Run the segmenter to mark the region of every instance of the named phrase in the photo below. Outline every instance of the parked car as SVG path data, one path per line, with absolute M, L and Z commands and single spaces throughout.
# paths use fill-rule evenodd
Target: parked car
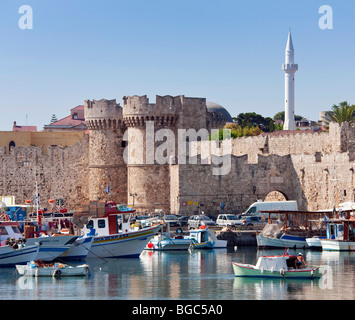
M 188 227 L 191 229 L 195 229 L 200 227 L 201 226 L 214 226 L 217 224 L 207 216 L 203 215 L 194 215 L 190 217 L 188 221 Z
M 240 225 L 245 226 L 249 226 L 258 227 L 263 226 L 268 222 L 264 220 L 263 221 L 262 217 L 258 216 L 242 216 L 240 220 L 239 221 L 241 222 Z
M 218 226 L 232 226 L 241 225 L 242 223 L 242 221 L 240 219 L 241 216 L 239 214 L 239 216 L 231 214 L 220 214 L 219 216 L 218 214 L 217 220 L 216 222 Z
M 180 227 L 181 225 L 181 224 L 178 217 L 174 215 L 165 215 L 164 217 L 164 221 L 170 223 L 170 226 L 175 227 Z
M 179 220 L 181 227 L 186 226 L 188 226 L 188 222 L 189 218 L 188 216 L 182 216 L 178 218 L 180 219 Z

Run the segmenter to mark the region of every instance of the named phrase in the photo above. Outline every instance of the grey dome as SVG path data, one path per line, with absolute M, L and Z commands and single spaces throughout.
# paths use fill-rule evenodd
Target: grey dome
M 207 110 L 208 112 L 215 113 L 219 113 L 224 116 L 224 117 L 226 120 L 226 122 L 233 122 L 233 120 L 229 112 L 222 106 L 216 103 L 212 102 L 206 102 Z

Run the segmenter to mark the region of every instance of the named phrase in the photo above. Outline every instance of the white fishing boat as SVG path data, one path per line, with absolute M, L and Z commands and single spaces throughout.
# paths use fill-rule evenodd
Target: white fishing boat
M 90 270 L 89 265 L 85 264 L 77 266 L 72 266 L 65 264 L 61 263 L 49 264 L 51 265 L 41 263 L 38 260 L 29 262 L 25 265 L 16 265 L 17 272 L 20 276 L 39 277 L 65 277 L 82 276 L 86 276 L 90 274 Z
M 164 227 L 162 228 L 161 232 L 157 233 L 150 241 L 145 248 L 145 250 L 160 251 L 166 251 L 185 250 L 189 250 L 190 246 L 193 241 L 190 237 L 183 237 L 181 228 L 177 229 L 177 233 L 175 236 L 171 236 L 170 227 L 170 223 L 165 223 Z
M 326 226 L 326 239 L 320 239 L 323 252 L 324 251 L 355 251 L 355 235 L 353 231 L 355 226 L 355 220 L 353 216 L 348 215 L 347 218 L 329 219 Z
M 303 248 L 308 248 L 308 244 L 305 236 L 299 236 L 287 234 L 282 234 L 281 236 L 277 237 L 268 236 L 261 234 L 263 233 L 258 233 L 256 239 L 257 237 L 257 246 L 261 248 L 284 248 L 289 247 L 294 249 L 298 248 L 305 249 Z
M 232 262 L 233 270 L 236 277 L 252 277 L 275 278 L 312 278 L 317 278 L 321 277 L 321 273 L 318 267 L 311 268 L 297 269 L 296 264 L 297 257 L 292 255 L 285 254 L 281 256 L 265 256 L 259 257 L 256 265 L 238 263 L 236 262 Z
M 106 213 L 101 217 L 92 217 L 84 227 L 82 230 L 85 234 L 94 235 L 94 240 L 91 248 L 88 257 L 110 258 L 133 257 L 138 257 L 142 252 L 148 243 L 161 228 L 161 225 L 155 225 L 145 228 L 141 228 L 130 223 L 136 211 L 126 206 L 118 205 L 111 205 L 110 207 L 106 207 Z
M 78 236 L 72 235 L 55 234 L 51 236 L 45 235 L 41 236 L 37 238 L 26 238 L 26 245 L 32 245 L 39 244 L 39 251 L 37 259 L 44 261 L 53 261 L 63 254 L 72 247 Z
M 25 246 L 15 249 L 14 247 L 5 245 L 6 246 L 0 246 L 0 267 L 6 267 L 13 266 L 19 264 L 25 264 L 29 261 L 37 258 L 39 250 L 39 245 Z
M 212 249 L 214 246 L 215 242 L 212 240 L 210 240 L 209 235 L 208 228 L 204 226 L 202 226 L 198 229 L 190 230 L 190 233 L 188 237 L 188 238 L 193 240 L 191 244 L 190 249 Z

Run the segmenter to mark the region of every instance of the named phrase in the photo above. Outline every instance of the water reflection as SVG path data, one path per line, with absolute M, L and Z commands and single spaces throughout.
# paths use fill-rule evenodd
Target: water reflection
M 14 268 L 5 268 L 0 270 L 0 286 L 7 289 L 0 291 L 0 299 L 87 299 L 133 299 L 137 300 L 148 299 L 172 299 L 176 300 L 189 299 L 196 300 L 200 299 L 211 300 L 251 300 L 260 299 L 264 300 L 313 299 L 355 299 L 355 252 L 321 252 L 306 250 L 299 250 L 289 253 L 296 254 L 300 251 L 304 254 L 308 265 L 327 267 L 328 274 L 320 279 L 280 279 L 238 278 L 234 277 L 232 261 L 255 264 L 259 256 L 281 254 L 284 250 L 259 250 L 253 247 L 241 247 L 236 250 L 232 249 L 212 250 L 204 250 L 188 252 L 144 252 L 139 259 L 121 259 L 105 262 L 99 259 L 90 259 L 86 261 L 91 267 L 91 276 L 83 278 L 29 278 L 17 276 Z

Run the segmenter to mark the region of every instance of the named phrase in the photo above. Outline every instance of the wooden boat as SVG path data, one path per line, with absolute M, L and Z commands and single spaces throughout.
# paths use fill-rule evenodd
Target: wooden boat
M 198 229 L 190 230 L 190 234 L 189 234 L 188 238 L 192 240 L 191 244 L 190 249 L 212 249 L 214 246 L 214 241 L 209 239 L 209 234 L 208 229 L 206 226 L 202 226 Z
M 129 207 L 122 205 L 111 204 L 106 206 L 104 214 L 100 217 L 92 217 L 84 226 L 82 230 L 85 234 L 94 236 L 93 244 L 87 257 L 106 258 L 139 257 L 146 246 L 156 233 L 161 229 L 162 225 L 155 225 L 145 228 L 141 228 L 133 223 L 132 219 L 136 211 Z
M 296 261 L 297 257 L 292 255 L 285 254 L 281 256 L 265 256 L 259 257 L 258 261 L 256 265 L 244 264 L 240 263 L 232 262 L 234 273 L 236 277 L 252 277 L 275 278 L 304 278 L 302 279 L 311 278 L 309 279 L 322 277 L 320 271 L 318 267 L 313 268 L 299 269 L 296 268 Z
M 355 251 L 355 235 L 353 231 L 355 226 L 355 220 L 353 216 L 348 215 L 348 218 L 341 218 L 331 219 L 327 221 L 326 230 L 326 239 L 320 239 L 323 252 L 324 251 Z
M 287 234 L 283 234 L 279 237 L 275 237 L 265 236 L 261 233 L 257 235 L 257 243 L 258 247 L 267 248 L 284 248 L 288 247 L 293 248 L 300 248 L 305 249 L 303 248 L 308 248 L 308 244 L 306 240 L 306 237 L 298 236 Z
M 55 277 L 86 276 L 90 274 L 90 270 L 88 265 L 86 264 L 81 265 L 77 266 L 72 266 L 65 264 L 60 263 L 50 264 L 45 264 L 37 260 L 29 262 L 25 265 L 16 265 L 16 269 L 20 276 L 43 277 Z
M 18 264 L 25 264 L 29 261 L 35 259 L 36 259 L 37 256 L 39 251 L 39 247 L 38 245 L 35 245 L 31 246 L 26 246 L 16 249 L 11 246 L 1 246 L 0 249 L 0 267 L 5 267 L 14 266 Z
M 189 250 L 190 246 L 193 241 L 190 237 L 183 237 L 181 229 L 177 229 L 177 233 L 175 236 L 171 236 L 170 229 L 170 223 L 165 223 L 165 225 L 162 229 L 162 231 L 155 235 L 150 241 L 145 248 L 145 250 L 162 251 Z

